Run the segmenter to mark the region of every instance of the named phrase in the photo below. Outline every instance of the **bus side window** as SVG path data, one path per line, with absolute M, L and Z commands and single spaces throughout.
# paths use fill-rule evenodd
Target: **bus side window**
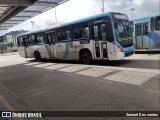
M 65 31 L 66 36 L 65 37 L 66 40 L 70 40 L 70 31 L 68 30 L 69 31 Z
M 45 40 L 44 33 L 38 33 L 36 36 L 37 43 L 40 44 L 45 43 Z
M 85 27 L 83 30 L 83 34 L 82 37 L 85 38 L 89 38 L 89 27 Z
M 31 35 L 31 40 L 32 44 L 36 44 L 36 42 L 35 35 Z
M 101 24 L 101 36 L 102 40 L 106 40 L 106 24 Z
M 74 29 L 73 31 L 73 35 L 72 38 L 74 39 L 78 39 L 79 38 L 78 33 L 78 29 Z
M 154 27 L 155 19 L 152 17 L 150 21 L 150 29 L 153 33 L 154 30 Z
M 79 28 L 78 30 L 78 34 L 79 38 L 84 38 L 82 36 L 83 32 L 83 28 Z
M 108 21 L 107 24 L 107 41 L 112 42 L 113 42 L 113 33 L 112 28 L 111 21 Z
M 23 46 L 29 46 L 28 40 L 28 36 L 25 36 L 22 38 L 23 42 Z
M 155 23 L 155 30 L 160 30 L 160 16 L 158 16 L 157 18 L 156 16 Z
M 36 43 L 35 40 L 35 36 L 34 35 L 30 35 L 28 38 L 29 45 L 34 45 Z
M 78 36 L 78 38 L 83 38 L 88 39 L 89 37 L 89 27 L 82 27 L 84 28 L 79 28 L 78 31 L 78 35 L 76 35 L 76 38 Z M 77 34 L 77 33 L 76 32 L 76 34 Z
M 59 41 L 63 40 L 61 38 L 61 32 L 58 32 L 57 36 L 58 34 L 58 41 Z
M 32 40 L 31 36 L 28 36 L 28 41 L 29 45 L 32 45 Z
M 50 43 L 55 43 L 55 39 L 54 32 L 47 34 L 47 43 L 52 44 Z
M 17 41 L 19 47 L 23 46 L 23 42 L 21 37 L 19 37 L 18 36 Z
M 70 40 L 70 30 L 69 29 L 67 30 L 66 31 L 64 27 L 63 29 L 58 31 L 58 41 L 66 40 Z
M 135 35 L 137 36 L 141 36 L 141 24 L 136 24 L 135 29 L 135 33 L 136 31 Z

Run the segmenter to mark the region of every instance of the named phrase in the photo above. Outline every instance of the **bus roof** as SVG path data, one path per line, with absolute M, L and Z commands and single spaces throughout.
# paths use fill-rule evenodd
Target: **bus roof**
M 65 26 L 74 24 L 83 22 L 94 19 L 101 17 L 103 17 L 111 15 L 111 13 L 102 13 L 92 16 L 80 19 L 66 23 L 62 24 L 62 26 Z
M 110 12 L 106 13 L 102 13 L 92 16 L 84 18 L 69 22 L 62 24 L 58 26 L 56 26 L 49 28 L 35 31 L 23 33 L 16 36 L 18 37 L 20 36 L 24 36 L 27 35 L 41 32 L 46 32 L 44 31 L 50 30 L 56 28 L 62 27 L 74 24 L 84 22 L 90 20 L 95 19 L 100 17 L 111 16 L 111 14 L 118 13 L 116 14 L 121 14 L 123 13 L 113 12 Z
M 129 21 L 135 21 L 145 19 L 153 17 L 160 16 L 160 13 L 155 13 L 157 14 L 144 15 L 146 16 L 138 17 L 134 18 Z

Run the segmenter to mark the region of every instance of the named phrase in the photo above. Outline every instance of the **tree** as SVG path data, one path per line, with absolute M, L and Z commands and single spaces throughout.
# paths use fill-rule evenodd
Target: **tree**
M 7 47 L 10 47 L 12 51 L 13 46 L 13 42 L 8 42 L 7 45 Z

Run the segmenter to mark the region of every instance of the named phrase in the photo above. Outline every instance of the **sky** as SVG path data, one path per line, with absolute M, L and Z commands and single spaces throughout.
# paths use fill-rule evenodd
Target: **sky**
M 56 7 L 56 12 L 57 24 L 65 23 L 71 21 L 89 16 L 91 16 L 102 12 L 103 2 L 103 0 L 69 0 L 69 1 L 63 4 Z M 104 0 L 104 11 L 107 12 L 120 12 L 128 15 L 130 19 L 137 17 L 144 16 L 152 14 L 160 13 L 160 0 Z M 55 9 L 52 9 L 48 11 L 39 15 L 24 22 L 8 30 L 7 32 L 19 30 L 24 30 L 31 31 L 46 28 L 55 24 L 56 24 L 55 13 Z M 133 17 L 132 14 L 131 8 L 135 8 L 135 10 L 133 12 Z M 33 29 L 31 21 L 34 21 L 33 25 Z M 1 35 L 3 33 L 1 32 L 0 32 Z

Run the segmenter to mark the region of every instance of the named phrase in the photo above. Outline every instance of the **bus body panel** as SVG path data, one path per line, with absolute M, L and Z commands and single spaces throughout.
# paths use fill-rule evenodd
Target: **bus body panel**
M 90 44 L 80 44 L 80 41 L 71 41 L 56 43 L 55 47 L 56 46 L 57 59 L 70 60 L 78 60 L 79 58 L 79 53 L 81 49 L 88 49 L 91 53 L 93 58 L 94 58 L 93 55 L 93 51 L 92 53 L 93 49 L 93 40 L 90 40 Z
M 48 46 L 47 44 L 41 44 L 39 45 L 34 45 L 30 46 L 30 52 L 29 50 L 31 58 L 34 58 L 34 54 L 35 52 L 39 52 L 41 56 L 41 58 L 45 58 L 43 59 L 47 58 L 51 58 L 49 56 L 48 48 L 47 50 Z
M 149 41 L 150 39 L 149 44 L 149 49 L 160 49 L 160 31 L 154 30 L 153 32 L 149 32 Z
M 25 47 L 18 47 L 18 51 L 20 56 L 26 58 L 27 58 L 26 53 Z
M 51 44 L 49 45 L 47 45 L 46 48 L 48 52 L 48 57 L 51 58 L 56 58 L 57 57 L 56 54 L 55 45 Z
M 43 30 L 36 32 L 36 31 L 19 35 L 17 37 L 21 39 L 21 37 L 26 37 L 28 44 L 26 46 L 25 43 L 23 48 L 19 47 L 19 52 L 20 56 L 25 57 L 34 57 L 35 52 L 39 52 L 41 57 L 42 58 L 46 59 L 54 58 L 52 59 L 71 60 L 79 60 L 80 56 L 80 52 L 84 50 L 89 50 L 92 56 L 92 60 L 119 60 L 123 58 L 133 54 L 134 53 L 134 49 L 133 45 L 131 45 L 127 47 L 123 47 L 121 43 L 117 40 L 119 36 L 118 37 L 115 31 L 115 22 L 111 13 L 107 13 L 109 14 L 96 15 L 96 17 L 92 17 L 78 21 L 69 23 L 70 24 L 63 24 L 62 26 L 58 26 L 58 28 Z M 73 38 L 74 30 L 78 30 L 80 35 L 80 29 L 81 30 L 85 31 L 89 31 L 85 33 L 81 33 L 82 34 L 86 34 L 87 37 L 85 37 Z M 118 19 L 123 19 L 124 15 L 123 13 Z M 32 44 L 32 36 L 34 36 L 34 41 Z M 119 17 L 120 13 L 115 13 L 118 15 L 115 17 Z M 96 39 L 95 35 L 97 34 L 99 35 Z M 129 40 L 129 36 L 125 41 Z M 125 27 L 123 22 L 122 26 Z M 127 29 L 123 28 L 123 31 Z M 95 32 L 97 29 L 97 33 Z M 124 31 L 122 32 L 126 32 L 128 31 Z

